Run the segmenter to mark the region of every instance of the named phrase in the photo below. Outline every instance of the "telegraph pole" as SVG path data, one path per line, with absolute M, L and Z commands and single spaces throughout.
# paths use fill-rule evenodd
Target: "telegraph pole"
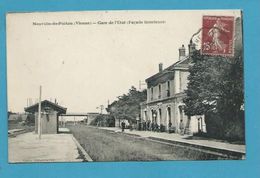
M 100 113 L 102 114 L 103 113 L 104 105 L 100 105 Z
M 103 113 L 104 105 L 100 105 L 99 107 L 96 107 L 96 109 L 100 109 L 100 114 L 102 114 Z
M 39 100 L 38 113 L 38 136 L 40 140 L 41 138 L 41 131 L 42 133 L 41 128 L 41 98 L 42 90 L 42 86 L 40 86 L 39 96 Z

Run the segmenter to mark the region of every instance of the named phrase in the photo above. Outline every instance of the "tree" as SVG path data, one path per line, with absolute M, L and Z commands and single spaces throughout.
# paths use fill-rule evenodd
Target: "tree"
M 217 103 L 221 100 L 224 96 L 223 96 L 226 91 L 226 87 L 231 83 L 229 81 L 231 76 L 227 76 L 227 71 L 229 71 L 232 65 L 227 58 L 221 57 L 217 57 L 207 56 L 201 55 L 199 51 L 197 51 L 191 56 L 193 64 L 189 70 L 190 74 L 188 78 L 189 82 L 186 92 L 187 96 L 184 100 L 184 102 L 186 105 L 185 111 L 187 115 L 201 115 L 206 113 L 210 111 L 216 110 Z
M 201 55 L 199 51 L 195 51 L 191 57 L 192 61 L 192 65 L 189 69 L 190 74 L 187 80 L 189 80 L 187 90 L 185 91 L 187 96 L 184 100 L 185 105 L 185 113 L 190 116 L 199 115 L 205 115 L 214 113 L 217 115 L 218 121 L 221 125 L 220 131 L 225 134 L 226 130 L 233 130 L 226 127 L 232 127 L 232 123 L 245 118 L 240 114 L 243 112 L 244 98 L 243 71 L 243 61 L 242 38 L 241 19 L 237 17 L 236 22 L 236 27 L 234 47 L 235 51 L 234 53 L 234 57 L 210 56 L 206 55 Z
M 118 99 L 116 100 L 107 107 L 109 108 L 106 108 L 107 112 L 119 119 L 126 119 L 130 121 L 131 122 L 135 122 L 137 116 L 139 115 L 140 111 L 140 103 L 146 100 L 146 90 L 140 91 L 139 91 L 134 87 L 132 86 L 127 94 L 124 94 L 118 97 Z

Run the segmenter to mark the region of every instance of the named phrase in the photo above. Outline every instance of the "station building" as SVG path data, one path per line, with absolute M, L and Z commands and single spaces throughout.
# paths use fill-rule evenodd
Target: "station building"
M 201 131 L 205 132 L 206 130 L 204 118 L 203 116 L 192 116 L 192 117 L 185 115 L 184 109 L 184 105 L 183 100 L 186 95 L 184 91 L 187 89 L 189 72 L 188 70 L 190 65 L 192 65 L 190 56 L 195 49 L 195 44 L 191 41 L 188 47 L 188 55 L 186 55 L 184 44 L 179 49 L 179 58 L 177 62 L 168 67 L 164 69 L 162 63 L 159 64 L 159 71 L 145 80 L 147 85 L 147 100 L 141 104 L 141 122 L 157 123 L 157 125 L 163 127 L 167 130 L 172 130 L 177 133 L 180 132 L 180 124 L 181 119 L 185 128 L 185 133 L 190 134 L 195 133 Z

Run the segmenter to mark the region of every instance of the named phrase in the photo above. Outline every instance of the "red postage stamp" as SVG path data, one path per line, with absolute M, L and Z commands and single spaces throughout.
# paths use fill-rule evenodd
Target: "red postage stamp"
M 234 17 L 232 16 L 203 16 L 202 29 L 202 43 L 201 52 L 202 54 L 211 55 L 232 56 L 234 55 L 234 25 Z

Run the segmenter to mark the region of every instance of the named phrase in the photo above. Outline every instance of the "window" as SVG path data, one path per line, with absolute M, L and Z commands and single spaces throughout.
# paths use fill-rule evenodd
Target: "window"
M 153 110 L 151 110 L 152 118 L 152 122 L 155 123 L 157 118 L 157 114 L 156 110 L 151 109 Z
M 182 92 L 182 72 L 180 70 L 179 75 L 179 91 Z
M 157 86 L 159 87 L 159 93 L 158 97 L 160 100 L 161 96 L 161 85 Z
M 162 111 L 163 110 L 159 109 L 159 122 L 158 120 L 159 124 L 161 124 L 162 115 Z
M 173 124 L 172 123 L 171 120 L 171 108 L 169 106 L 167 109 L 168 119 L 169 125 Z M 171 123 L 171 124 L 170 124 L 170 123 Z
M 147 121 L 147 111 L 144 111 L 144 120 Z
M 167 84 L 167 97 L 171 96 L 170 95 L 170 81 L 168 81 Z
M 153 86 L 151 89 L 151 100 L 153 100 Z

